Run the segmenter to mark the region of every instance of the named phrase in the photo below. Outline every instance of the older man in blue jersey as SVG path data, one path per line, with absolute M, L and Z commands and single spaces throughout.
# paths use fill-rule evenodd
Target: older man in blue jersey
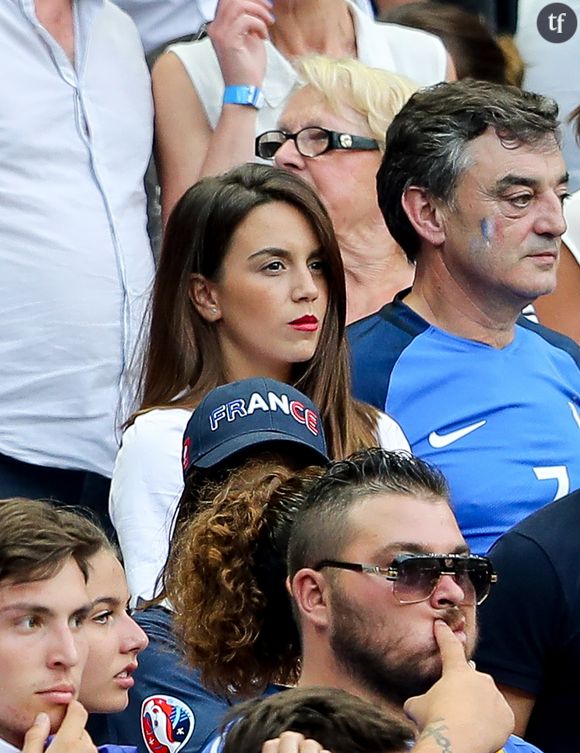
M 413 287 L 398 294 L 392 303 L 350 327 L 355 395 L 390 413 L 402 426 L 414 453 L 439 465 L 450 482 L 454 507 L 463 534 L 474 551 L 483 554 L 505 530 L 544 505 L 580 487 L 580 393 L 579 348 L 574 342 L 520 316 L 523 308 L 555 287 L 561 235 L 566 230 L 561 205 L 566 196 L 567 174 L 558 143 L 557 105 L 550 99 L 509 87 L 479 82 L 462 81 L 431 87 L 414 94 L 388 129 L 386 152 L 377 177 L 378 201 L 390 231 L 417 269 Z

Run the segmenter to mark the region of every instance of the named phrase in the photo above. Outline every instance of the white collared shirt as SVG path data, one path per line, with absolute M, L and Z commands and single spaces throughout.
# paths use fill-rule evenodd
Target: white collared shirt
M 116 423 L 125 411 L 120 402 L 122 379 L 133 353 L 153 275 L 153 260 L 146 230 L 146 205 L 143 182 L 152 144 L 152 103 L 149 78 L 140 40 L 133 22 L 108 0 L 74 0 L 75 65 L 37 19 L 33 0 L 3 0 L 0 9 L 0 232 L 0 453 L 37 465 L 88 470 L 110 476 L 116 449 Z

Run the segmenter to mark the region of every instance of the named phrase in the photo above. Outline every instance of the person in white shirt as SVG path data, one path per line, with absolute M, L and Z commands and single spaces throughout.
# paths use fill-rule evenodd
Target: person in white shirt
M 178 203 L 167 226 L 154 292 L 149 339 L 142 378 L 141 408 L 125 431 L 113 476 L 109 510 L 119 538 L 132 597 L 152 598 L 157 575 L 165 561 L 173 515 L 183 488 L 181 463 L 183 431 L 192 412 L 206 394 L 219 385 L 254 376 L 266 376 L 298 387 L 320 410 L 331 457 L 342 457 L 357 449 L 379 444 L 389 449 L 408 449 L 407 440 L 391 417 L 352 399 L 344 331 L 346 310 L 345 279 L 340 253 L 329 216 L 311 187 L 292 174 L 267 165 L 247 164 L 222 176 L 204 179 L 191 188 Z
M 151 152 L 153 115 L 150 81 L 139 36 L 130 18 L 108 0 L 8 0 L 0 5 L 0 59 L 2 66 L 0 132 L 0 201 L 2 205 L 0 220 L 0 362 L 0 497 L 18 496 L 53 498 L 62 502 L 92 505 L 105 515 L 108 484 L 117 447 L 116 427 L 119 417 L 130 414 L 125 378 L 132 359 L 153 275 L 153 262 L 146 226 L 146 206 L 143 179 Z

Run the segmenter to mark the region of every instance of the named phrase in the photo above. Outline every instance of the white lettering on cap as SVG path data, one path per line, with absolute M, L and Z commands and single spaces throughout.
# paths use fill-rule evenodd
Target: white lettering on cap
M 234 421 L 236 416 L 244 417 L 247 413 L 245 406 L 245 402 L 242 398 L 226 403 L 226 410 L 228 423 Z
M 255 392 L 250 395 L 247 406 L 245 399 L 238 399 L 216 407 L 209 416 L 210 427 L 213 432 L 218 429 L 220 421 L 225 418 L 228 422 L 232 422 L 238 417 L 242 417 L 253 414 L 257 410 L 275 412 L 279 410 L 287 415 L 291 415 L 294 420 L 303 425 L 315 436 L 319 435 L 318 417 L 317 413 L 306 407 L 300 401 L 294 400 L 290 401 L 287 395 L 278 395 L 272 392 L 268 392 L 268 403 L 260 393 Z
M 244 399 L 238 399 L 216 407 L 209 416 L 210 428 L 213 431 L 217 430 L 220 421 L 226 418 L 229 423 L 235 420 L 236 415 L 242 417 L 247 415 Z
M 248 405 L 247 409 L 247 413 L 251 415 L 258 409 L 267 412 L 271 410 L 270 408 L 262 396 L 259 393 L 255 392 L 251 396 Z
M 271 412 L 279 409 L 287 415 L 291 414 L 290 413 L 289 402 L 288 396 L 284 394 L 278 395 L 272 392 L 268 392 L 268 398 Z

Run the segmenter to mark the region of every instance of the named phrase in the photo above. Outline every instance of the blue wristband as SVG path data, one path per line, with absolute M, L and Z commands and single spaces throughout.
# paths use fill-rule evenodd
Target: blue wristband
M 260 109 L 264 103 L 264 96 L 262 91 L 258 86 L 242 85 L 225 86 L 223 104 L 235 104 L 254 107 L 256 109 Z

